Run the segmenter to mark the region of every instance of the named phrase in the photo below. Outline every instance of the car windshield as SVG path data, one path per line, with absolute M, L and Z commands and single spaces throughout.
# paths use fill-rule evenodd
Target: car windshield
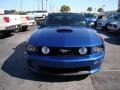
M 97 17 L 93 14 L 84 14 L 85 18 L 95 18 Z
M 48 16 L 44 22 L 45 25 L 79 25 L 88 26 L 88 25 L 85 19 L 82 15 L 78 14 L 63 14 L 59 13 L 61 14 L 52 14 L 48 15 Z

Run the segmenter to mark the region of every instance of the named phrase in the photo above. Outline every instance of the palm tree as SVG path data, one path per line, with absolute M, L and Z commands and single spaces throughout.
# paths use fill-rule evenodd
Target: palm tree
M 70 7 L 66 5 L 62 5 L 64 6 L 61 6 L 60 12 L 65 12 L 63 13 L 68 12 L 70 11 Z
M 92 7 L 88 7 L 87 10 L 88 12 L 89 10 L 89 14 L 92 10 Z
M 120 6 L 117 11 L 119 14 L 120 12 Z
M 99 8 L 97 12 L 99 12 L 101 15 L 104 11 L 103 8 Z

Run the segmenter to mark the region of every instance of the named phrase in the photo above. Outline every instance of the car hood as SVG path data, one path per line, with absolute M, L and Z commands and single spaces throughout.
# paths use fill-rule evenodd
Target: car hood
M 120 21 L 114 21 L 116 22 L 111 22 L 111 24 L 118 25 L 120 25 Z
M 55 27 L 51 26 L 53 27 L 47 26 L 49 27 L 46 27 L 36 30 L 31 36 L 28 41 L 29 44 L 41 46 L 52 46 L 57 47 L 55 46 L 60 47 L 73 47 L 88 46 L 93 46 L 98 45 L 100 44 L 100 40 L 96 32 L 90 28 L 83 27 L 77 26 L 73 27 L 75 26 L 69 27 L 65 26 Z

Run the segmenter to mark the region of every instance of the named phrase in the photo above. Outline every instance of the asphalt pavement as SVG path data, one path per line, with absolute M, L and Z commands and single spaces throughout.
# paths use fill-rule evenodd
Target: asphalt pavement
M 31 27 L 29 31 L 22 32 L 18 33 L 14 33 L 7 37 L 0 39 L 0 90 L 120 90 L 120 36 L 112 34 L 109 33 L 104 31 L 98 30 L 97 31 L 105 41 L 105 46 L 106 52 L 105 59 L 102 65 L 101 71 L 97 73 L 92 75 L 88 75 L 84 74 L 72 76 L 60 76 L 50 75 L 36 74 L 28 70 L 27 64 L 26 64 L 24 55 L 25 47 L 25 42 L 35 30 L 36 28 L 36 26 L 32 27 Z

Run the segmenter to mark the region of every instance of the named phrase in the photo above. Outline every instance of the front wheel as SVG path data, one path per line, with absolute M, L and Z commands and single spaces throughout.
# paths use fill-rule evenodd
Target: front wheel
M 9 36 L 11 33 L 11 31 L 7 31 L 3 32 L 5 36 Z
M 0 38 L 3 38 L 5 36 L 3 32 L 0 32 Z
M 28 30 L 28 26 L 22 26 L 20 31 L 27 31 Z
M 118 35 L 120 34 L 120 29 L 118 30 L 117 30 L 115 34 Z

